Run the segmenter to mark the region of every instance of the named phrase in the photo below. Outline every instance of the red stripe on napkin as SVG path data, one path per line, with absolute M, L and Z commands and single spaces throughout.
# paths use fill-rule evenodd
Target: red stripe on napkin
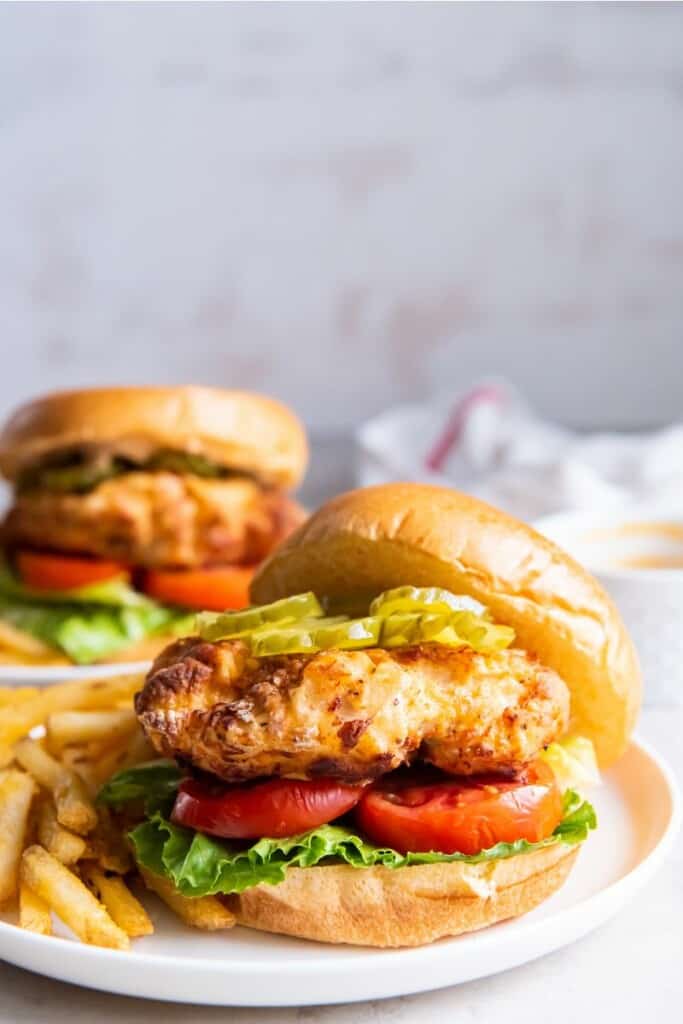
M 428 453 L 425 459 L 425 466 L 428 470 L 436 472 L 441 470 L 447 458 L 453 449 L 460 441 L 466 422 L 474 407 L 482 402 L 502 403 L 506 398 L 503 390 L 491 385 L 485 385 L 473 389 L 458 402 L 451 412 L 442 432 Z

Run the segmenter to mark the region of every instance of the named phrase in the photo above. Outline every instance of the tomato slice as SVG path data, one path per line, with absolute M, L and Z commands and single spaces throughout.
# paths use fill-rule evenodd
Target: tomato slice
M 199 610 L 220 611 L 243 608 L 249 606 L 249 587 L 255 571 L 254 566 L 225 566 L 191 570 L 149 570 L 144 574 L 142 588 L 147 594 L 163 602 Z
M 114 577 L 128 576 L 127 567 L 123 564 L 118 562 L 30 551 L 18 551 L 16 558 L 17 569 L 22 580 L 27 586 L 37 589 L 52 590 L 69 590 L 101 582 Z
M 465 777 L 421 785 L 399 780 L 388 780 L 365 792 L 355 812 L 360 829 L 376 844 L 393 848 L 401 852 L 430 852 L 476 854 L 501 842 L 509 843 L 519 839 L 536 842 L 550 835 L 562 818 L 562 798 L 550 767 L 539 761 L 530 765 L 513 779 L 493 775 Z
M 221 788 L 211 787 L 194 780 L 186 780 L 180 786 L 172 814 L 172 820 L 178 824 L 224 838 L 281 838 L 296 835 L 331 821 L 355 807 L 363 792 L 363 787 L 341 784 L 331 780 L 303 781 L 283 779 L 275 779 L 262 783 Z

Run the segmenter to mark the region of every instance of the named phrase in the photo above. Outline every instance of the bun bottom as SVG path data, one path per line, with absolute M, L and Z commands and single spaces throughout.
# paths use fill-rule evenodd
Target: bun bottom
M 549 897 L 565 882 L 578 853 L 578 847 L 559 845 L 498 861 L 473 865 L 462 863 L 423 865 L 394 870 L 383 867 L 359 869 L 348 866 L 330 866 L 290 869 L 284 882 L 274 886 L 263 884 L 226 900 L 239 923 L 255 929 L 329 943 L 381 947 L 414 947 L 481 928 L 528 912 Z

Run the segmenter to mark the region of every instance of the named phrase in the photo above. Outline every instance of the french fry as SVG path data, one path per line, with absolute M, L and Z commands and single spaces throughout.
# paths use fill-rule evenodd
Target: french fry
M 53 791 L 60 782 L 63 771 L 63 766 L 44 750 L 41 744 L 35 740 L 27 738 L 17 743 L 14 749 L 14 755 L 18 763 L 33 776 L 40 786 Z
M 27 831 L 31 805 L 36 789 L 35 783 L 29 775 L 14 769 L 9 769 L 0 773 L 0 905 L 16 897 L 18 886 L 20 861 Z
M 56 913 L 69 928 L 85 943 L 115 949 L 125 950 L 129 948 L 128 936 L 112 919 L 106 910 L 85 885 L 67 868 L 40 846 L 34 845 L 25 850 L 21 862 L 21 880 Z
M 142 730 L 139 728 L 130 739 L 125 748 L 125 756 L 121 762 L 117 767 L 117 771 L 123 771 L 158 757 L 159 756 Z
M 0 708 L 10 705 L 16 706 L 34 698 L 39 692 L 38 688 L 26 687 L 0 687 Z
M 47 737 L 51 750 L 58 751 L 68 745 L 79 745 L 95 742 L 110 746 L 114 745 L 134 732 L 138 725 L 134 710 L 130 707 L 125 710 L 62 711 L 51 714 L 47 720 Z
M 85 864 L 81 871 L 81 875 L 97 895 L 116 924 L 131 938 L 141 937 L 153 933 L 154 927 L 145 909 L 131 892 L 120 876 L 108 876 L 95 865 Z
M 110 679 L 66 682 L 45 688 L 34 697 L 19 704 L 0 708 L 0 746 L 13 744 L 37 725 L 43 724 L 50 715 L 65 710 L 89 710 L 109 708 L 117 701 L 124 698 L 130 699 L 140 686 L 141 676 L 117 676 Z
M 135 731 L 114 746 L 103 750 L 99 744 L 89 744 L 84 747 L 65 747 L 61 754 L 62 761 L 83 780 L 90 794 L 94 797 L 100 788 L 112 775 L 158 756 L 140 729 Z
M 97 813 L 81 779 L 45 751 L 37 741 L 27 738 L 16 744 L 14 751 L 16 760 L 34 777 L 39 784 L 52 792 L 55 802 L 58 822 L 66 828 L 81 835 L 86 835 L 94 829 L 97 823 Z
M 85 943 L 123 950 L 129 948 L 130 939 L 151 934 L 154 929 L 148 913 L 123 878 L 134 866 L 125 835 L 125 825 L 106 808 L 93 805 L 96 791 L 111 775 L 156 756 L 138 725 L 130 700 L 140 684 L 140 676 L 58 684 L 38 692 L 31 688 L 0 690 L 0 903 L 19 898 L 19 926 L 37 934 L 51 933 L 53 912 Z M 215 896 L 187 899 L 167 880 L 140 869 L 145 883 L 186 925 L 210 931 L 231 928 L 236 917 Z M 26 736 L 36 726 L 45 726 L 45 739 L 37 740 Z M 32 804 L 39 787 L 45 792 Z M 2 768 L 14 761 L 18 767 Z
M 120 771 L 125 758 L 125 748 L 120 745 L 103 753 L 86 752 L 88 758 L 85 770 L 89 786 L 93 787 L 95 793 L 100 789 L 101 785 L 113 775 Z
M 97 823 L 97 813 L 83 782 L 78 777 L 64 769 L 60 782 L 53 792 L 56 808 L 58 821 L 66 828 L 80 835 L 88 835 L 95 827 Z
M 171 882 L 141 867 L 139 869 L 147 888 L 156 893 L 169 908 L 186 924 L 199 929 L 211 931 L 232 928 L 236 922 L 235 916 L 215 897 L 211 896 L 192 898 L 186 898 L 178 892 Z
M 22 929 L 43 935 L 50 935 L 52 931 L 52 926 L 50 909 L 43 899 L 34 893 L 26 884 L 21 882 L 19 892 L 19 924 Z
M 80 778 L 91 798 L 95 797 L 100 786 L 96 774 L 95 766 L 86 749 L 82 747 L 73 747 L 62 750 L 61 760 L 67 769 Z
M 104 871 L 113 872 L 120 875 L 126 875 L 132 868 L 132 858 L 122 830 L 114 825 L 108 807 L 101 806 L 98 812 L 98 823 L 95 830 L 88 838 L 87 848 L 84 857 L 90 860 L 95 860 Z
M 38 840 L 42 846 L 62 863 L 68 866 L 77 863 L 84 855 L 86 848 L 86 842 L 82 837 L 63 828 L 58 821 L 55 807 L 51 799 L 46 799 L 41 802 L 38 810 L 37 829 Z
M 57 651 L 31 635 L 15 627 L 5 620 L 0 620 L 0 645 L 11 652 L 26 656 L 30 660 L 41 662 L 48 660 L 59 663 L 61 660 Z

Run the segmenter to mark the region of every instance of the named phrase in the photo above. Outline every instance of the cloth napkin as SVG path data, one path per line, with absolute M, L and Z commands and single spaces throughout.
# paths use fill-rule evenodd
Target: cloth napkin
M 563 510 L 608 511 L 645 502 L 683 510 L 683 424 L 644 434 L 603 433 L 582 435 L 541 419 L 508 381 L 493 379 L 477 382 L 449 402 L 437 399 L 428 404 L 399 406 L 364 424 L 357 434 L 359 484 L 365 485 L 393 480 L 418 480 L 447 485 L 471 493 L 528 521 Z

